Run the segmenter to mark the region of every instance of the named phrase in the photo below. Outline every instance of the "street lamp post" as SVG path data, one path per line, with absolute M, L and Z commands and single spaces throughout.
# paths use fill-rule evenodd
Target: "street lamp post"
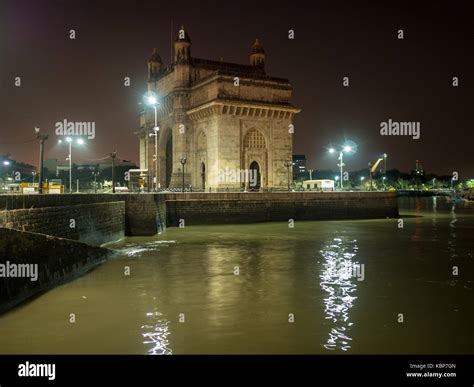
M 154 180 L 155 191 L 158 191 L 158 136 L 159 128 L 156 124 L 156 114 L 155 117 L 155 127 L 153 128 L 153 132 L 149 134 L 150 137 L 154 137 L 154 146 L 155 152 L 153 155 L 153 161 L 155 165 L 155 175 L 153 180 Z M 156 113 L 156 108 L 154 105 L 155 111 Z
M 114 150 L 111 154 L 110 152 L 110 156 L 112 160 L 112 193 L 115 193 L 115 160 L 117 153 L 116 149 L 114 149 Z
M 373 186 L 372 169 L 372 163 L 370 162 L 368 162 L 369 172 L 369 190 L 372 191 L 373 191 Z
M 185 169 L 185 165 L 187 160 L 186 156 L 185 156 L 180 159 L 180 163 L 182 164 L 182 191 L 184 194 L 184 179 Z
M 158 137 L 159 129 L 157 119 L 157 107 L 159 104 L 156 94 L 152 92 L 147 92 L 143 98 L 145 103 L 149 106 L 153 107 L 154 111 L 154 127 L 152 133 L 149 134 L 150 137 L 155 137 L 154 146 L 154 150 L 153 161 L 155 165 L 155 169 L 153 181 L 154 185 L 155 191 L 158 191 Z
M 5 177 L 2 182 L 2 192 L 1 190 L 2 194 L 5 189 L 6 185 L 5 180 L 8 180 L 8 168 L 6 168 Z M 10 165 L 10 161 L 8 160 L 4 160 L 3 163 L 4 166 L 7 167 Z
M 66 140 L 68 142 L 69 146 L 69 152 L 68 156 L 69 164 L 69 193 L 72 193 L 72 140 L 69 136 Z
M 67 160 L 69 161 L 69 193 L 72 193 L 72 147 L 73 139 L 70 137 L 66 137 L 66 141 L 68 144 L 69 148 L 69 152 Z M 80 138 L 76 142 L 77 144 L 82 145 L 84 144 L 84 140 Z M 62 140 L 59 140 L 58 143 L 62 144 Z
M 36 135 L 40 142 L 40 152 L 39 171 L 38 192 L 40 194 L 44 193 L 43 192 L 42 186 L 43 182 L 43 174 L 44 152 L 44 142 L 48 139 L 48 135 L 40 132 L 40 128 L 36 125 L 35 130 Z
M 341 192 L 343 189 L 343 165 L 344 167 L 343 158 L 343 153 L 341 150 L 339 154 L 339 158 L 340 164 L 339 162 L 340 172 L 340 176 Z
M 339 164 L 336 165 L 340 168 L 340 184 L 341 192 L 343 189 L 343 168 L 345 164 L 344 165 L 343 159 L 344 153 L 349 153 L 353 151 L 354 150 L 351 146 L 347 145 L 344 145 L 341 149 L 338 156 Z M 336 152 L 334 148 L 330 148 L 329 151 L 331 154 Z
M 96 195 L 97 191 L 97 176 L 99 175 L 99 171 L 96 171 L 92 172 L 92 173 L 94 177 L 94 192 Z
M 288 191 L 290 191 L 290 167 L 294 164 L 290 161 L 288 161 L 284 164 L 287 169 L 287 181 Z

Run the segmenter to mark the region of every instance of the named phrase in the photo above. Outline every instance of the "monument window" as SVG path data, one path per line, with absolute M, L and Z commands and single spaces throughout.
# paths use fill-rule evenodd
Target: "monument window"
M 263 136 L 262 132 L 259 131 L 255 129 L 251 129 L 246 135 L 244 141 L 244 147 L 247 148 L 257 148 L 261 149 L 266 147 L 265 140 L 264 136 Z

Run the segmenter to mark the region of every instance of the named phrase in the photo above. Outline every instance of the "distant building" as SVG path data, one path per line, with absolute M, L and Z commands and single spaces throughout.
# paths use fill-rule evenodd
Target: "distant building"
M 0 175 L 10 175 L 15 174 L 17 178 L 23 179 L 27 176 L 31 176 L 32 173 L 36 171 L 36 168 L 33 166 L 10 158 L 9 155 L 0 155 Z
M 44 166 L 50 173 L 54 173 L 57 177 L 61 171 L 69 171 L 69 162 L 65 160 L 51 159 L 46 159 L 44 162 Z M 82 170 L 87 169 L 93 171 L 97 169 L 100 171 L 111 167 L 112 163 L 110 159 L 106 159 L 99 162 L 74 162 L 73 160 L 73 165 L 77 167 L 78 170 Z M 115 159 L 115 166 L 118 167 L 128 166 L 131 168 L 136 168 L 136 163 L 128 160 Z
M 411 174 L 415 176 L 420 176 L 420 177 L 424 175 L 423 165 L 421 161 L 417 160 L 416 159 L 415 165 L 415 169 L 411 171 Z
M 306 156 L 304 155 L 293 155 L 293 177 L 294 179 L 303 174 L 306 173 Z
M 191 185 L 198 189 L 213 189 L 240 188 L 249 182 L 240 177 L 236 179 L 223 178 L 225 171 L 250 171 L 257 176 L 255 188 L 276 187 L 285 188 L 287 184 L 287 169 L 285 165 L 292 159 L 292 135 L 290 131 L 294 116 L 300 110 L 292 105 L 292 88 L 288 80 L 269 76 L 265 70 L 265 52 L 258 38 L 253 45 L 246 65 L 198 58 L 191 54 L 191 39 L 182 26 L 175 39 L 173 63 L 164 67 L 159 53 L 155 49 L 148 62 L 148 91 L 156 93 L 160 102 L 157 111 L 159 133 L 157 158 L 155 154 L 155 140 L 151 135 L 154 125 L 154 112 L 149 107 L 142 113 L 138 133 L 140 147 L 140 169 L 148 171 L 148 178 L 153 182 L 157 170 L 159 185 L 164 188 L 181 186 L 183 178 L 185 185 Z M 181 161 L 185 162 L 183 174 Z
M 316 180 L 307 180 L 303 181 L 303 188 L 309 190 L 330 191 L 334 191 L 335 184 L 334 180 L 329 179 L 323 180 L 324 179 L 320 179 Z

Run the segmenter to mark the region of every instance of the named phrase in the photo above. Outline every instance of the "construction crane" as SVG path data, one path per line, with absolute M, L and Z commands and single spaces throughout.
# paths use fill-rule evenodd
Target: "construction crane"
M 368 166 L 369 164 L 370 180 L 370 188 L 371 192 L 373 189 L 372 179 L 372 175 L 376 170 L 379 165 L 386 157 L 380 157 L 382 158 L 378 158 L 378 160 L 372 165 L 369 161 Z
M 381 161 L 383 161 L 383 158 L 378 158 L 378 160 L 371 166 L 370 171 L 372 173 L 374 173 L 376 170 Z

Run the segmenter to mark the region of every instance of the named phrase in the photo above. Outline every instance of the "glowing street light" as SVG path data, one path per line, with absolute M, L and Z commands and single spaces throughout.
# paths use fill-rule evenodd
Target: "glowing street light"
M 154 127 L 152 133 L 149 133 L 149 136 L 155 138 L 155 151 L 153 157 L 153 161 L 155 165 L 155 175 L 153 179 L 156 192 L 158 189 L 159 184 L 158 181 L 158 136 L 159 128 L 157 122 L 157 107 L 159 104 L 158 99 L 155 93 L 149 91 L 143 96 L 143 100 L 146 105 L 153 107 L 154 111 Z
M 348 144 L 345 144 L 341 149 L 339 153 L 339 158 L 338 156 L 339 164 L 336 165 L 340 168 L 340 184 L 341 192 L 343 189 L 343 166 L 345 165 L 343 161 L 343 157 L 344 153 L 351 153 L 355 152 L 355 146 L 356 145 L 352 146 Z M 336 152 L 335 148 L 330 148 L 328 152 L 332 154 Z
M 10 165 L 10 161 L 6 160 L 4 160 L 3 163 L 3 165 L 7 166 Z
M 155 105 L 157 104 L 157 100 L 155 96 L 148 96 L 147 99 L 147 104 L 150 105 Z
M 69 193 L 72 193 L 72 149 L 73 139 L 70 137 L 66 137 L 66 141 L 69 145 L 69 154 L 66 160 L 70 161 L 69 162 Z M 85 143 L 83 139 L 79 138 L 76 142 L 78 145 L 82 145 Z M 58 140 L 58 144 L 62 144 L 62 140 Z

